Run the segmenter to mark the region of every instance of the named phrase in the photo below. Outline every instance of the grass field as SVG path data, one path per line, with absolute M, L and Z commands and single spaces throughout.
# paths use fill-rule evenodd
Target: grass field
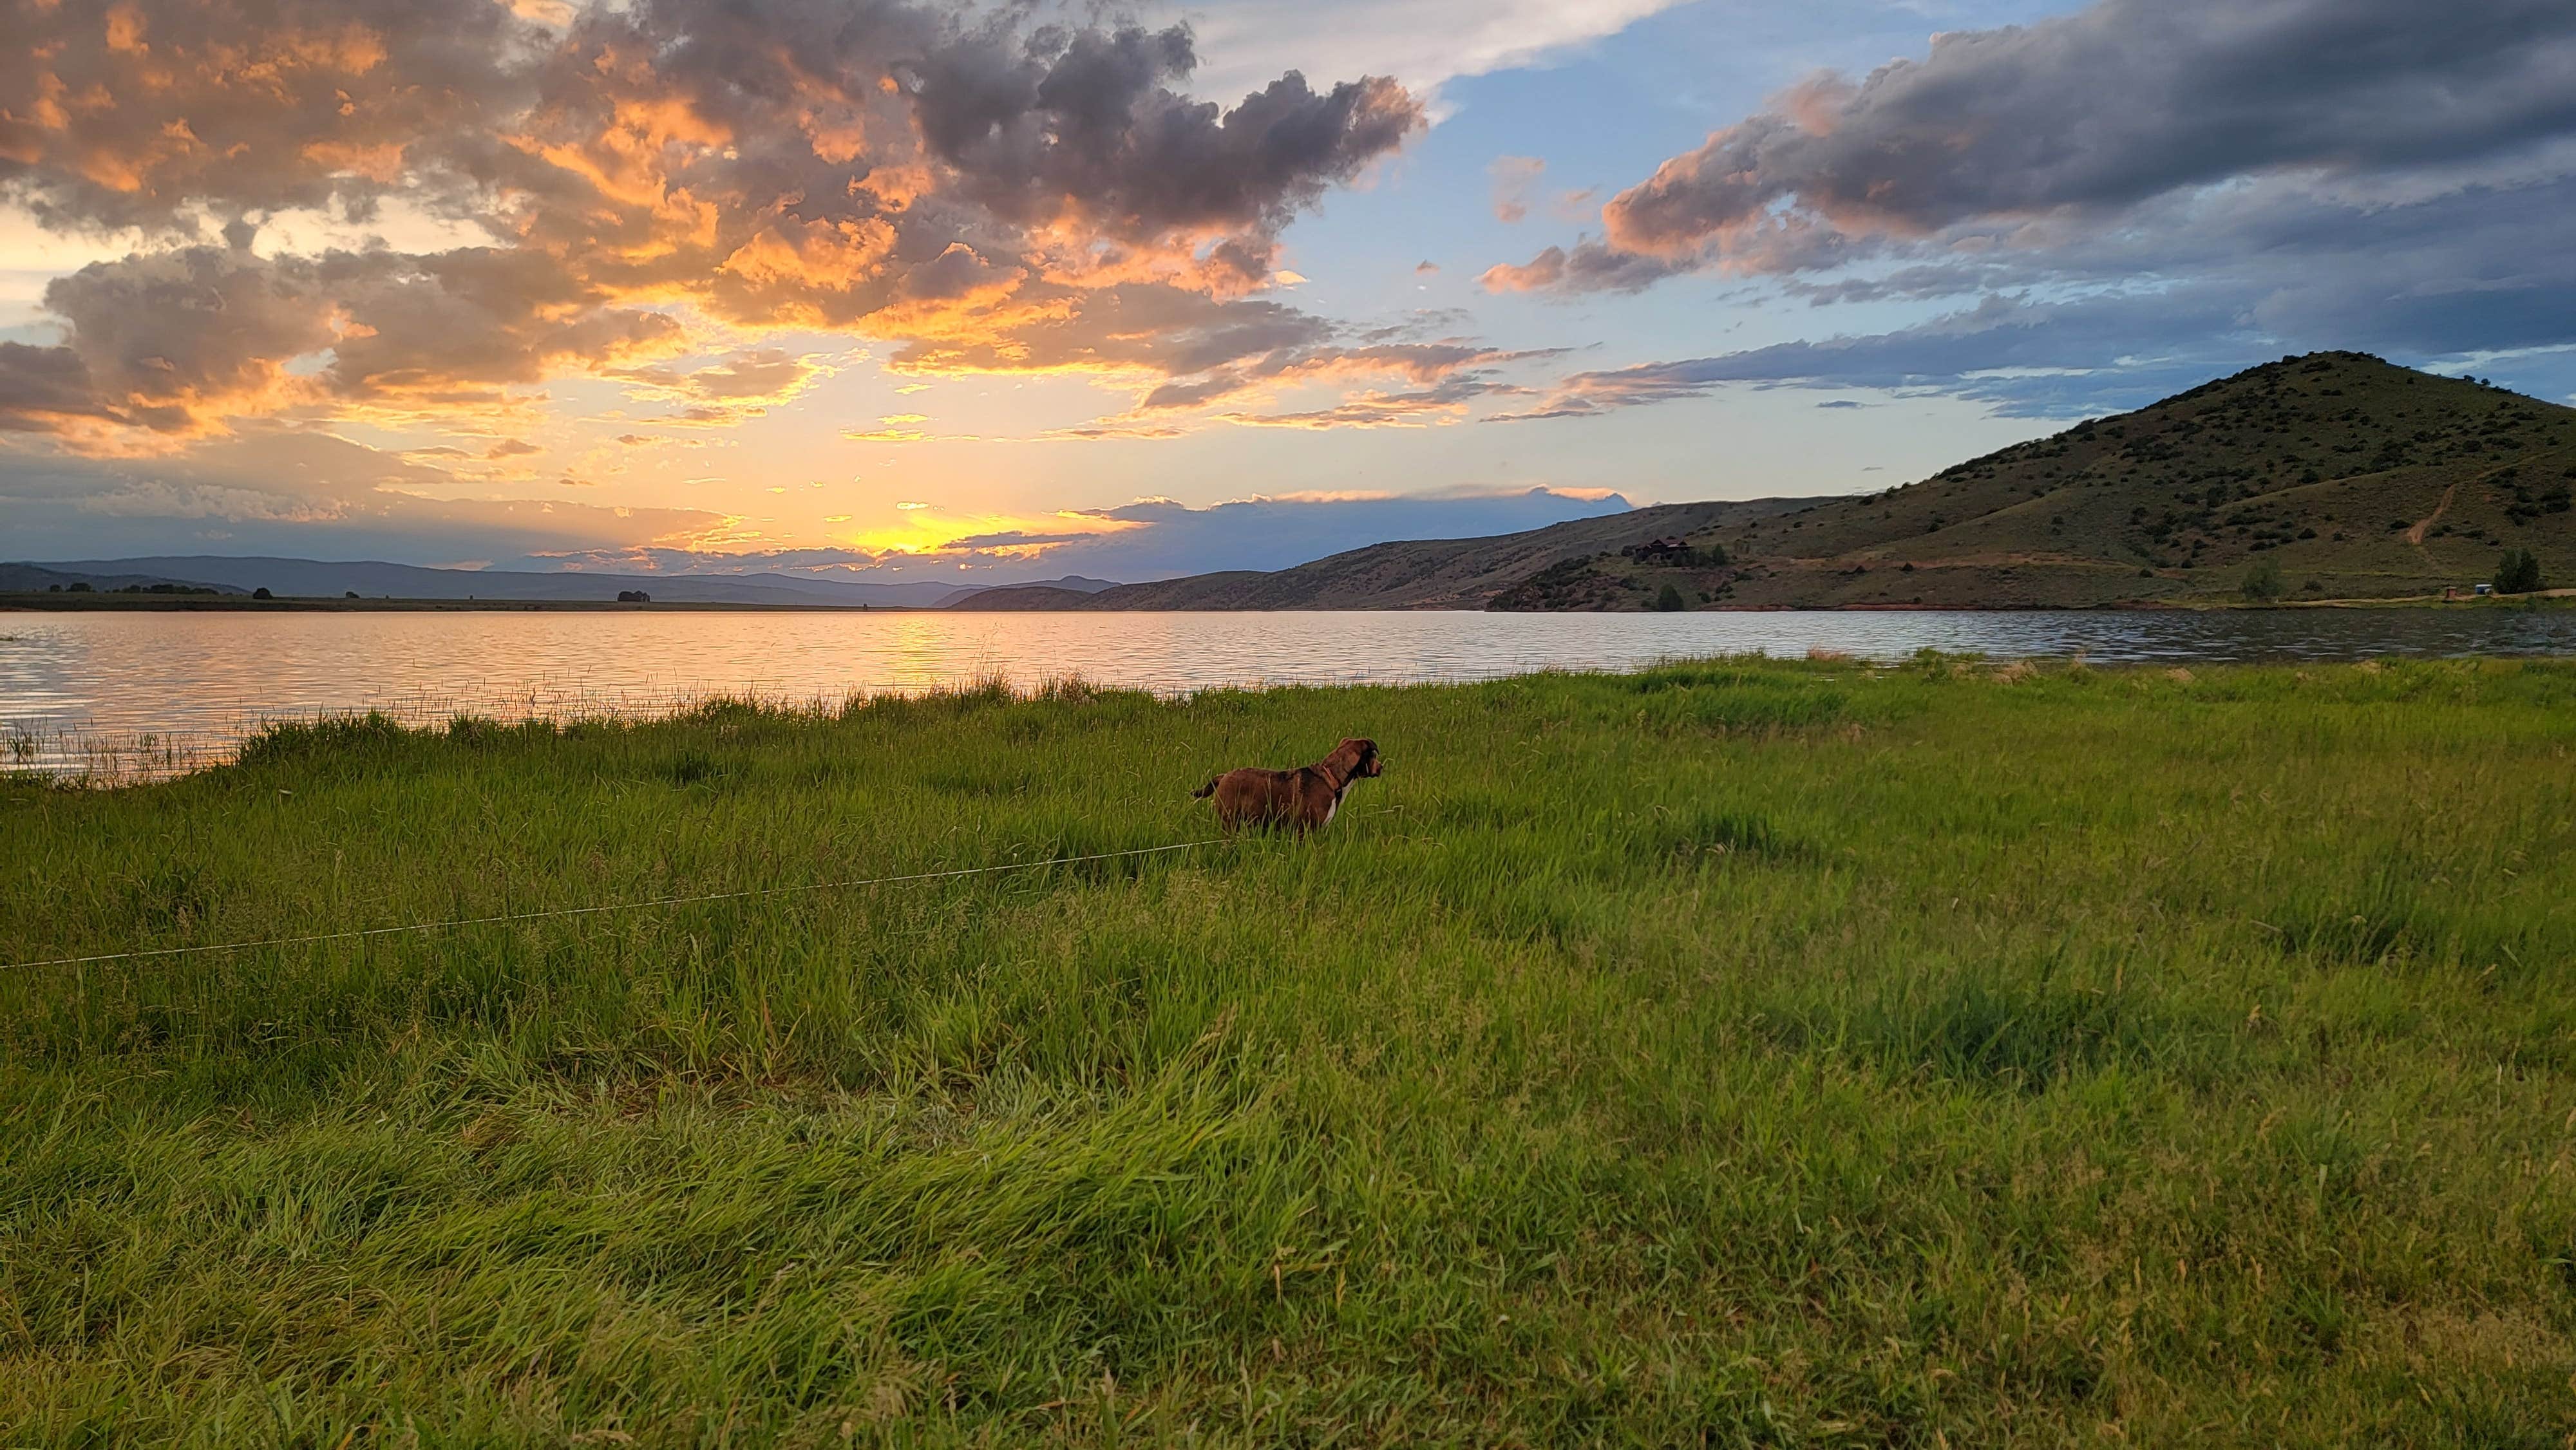
M 1389 759 L 1324 835 L 1015 872 L 189 957 L 0 971 L 0 1444 L 1892 1444 L 2564 1445 L 2576 1421 L 2576 667 L 2501 662 L 2140 673 L 1933 662 L 1727 663 L 1462 686 L 1146 696 L 997 690 L 807 714 L 718 705 L 670 722 L 409 732 L 368 722 L 271 734 L 236 766 L 132 791 L 8 790 L 0 815 L 0 961 L 1082 856 L 1212 835 L 1186 793 L 1223 765 L 1311 760 L 1341 734 L 1374 735 Z

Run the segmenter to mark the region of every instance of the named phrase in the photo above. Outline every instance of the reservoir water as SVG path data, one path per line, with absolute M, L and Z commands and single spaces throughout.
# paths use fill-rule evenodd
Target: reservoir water
M 997 674 L 1023 686 L 1070 674 L 1104 685 L 1177 693 L 1224 686 L 1464 680 L 1544 669 L 1626 669 L 1670 657 L 1833 650 L 1872 660 L 1899 660 L 1925 648 L 2002 657 L 2177 663 L 2576 653 L 2576 610 L 2306 610 L 2191 612 L 1838 612 L 1631 614 L 1346 613 L 544 612 L 434 613 L 0 613 L 0 729 L 18 766 L 153 774 L 213 759 L 264 721 L 378 709 L 415 722 L 471 712 L 505 719 L 656 712 L 717 693 L 802 702 L 868 692 L 911 692 Z

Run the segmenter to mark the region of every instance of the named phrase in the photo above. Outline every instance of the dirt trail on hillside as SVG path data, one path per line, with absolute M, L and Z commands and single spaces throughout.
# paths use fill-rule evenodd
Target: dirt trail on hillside
M 2423 543 L 2428 529 L 2439 520 L 2451 505 L 2463 481 L 2456 479 L 2445 491 L 2436 508 L 2430 515 L 2412 525 L 2406 532 L 2406 539 L 2409 544 L 2419 546 Z

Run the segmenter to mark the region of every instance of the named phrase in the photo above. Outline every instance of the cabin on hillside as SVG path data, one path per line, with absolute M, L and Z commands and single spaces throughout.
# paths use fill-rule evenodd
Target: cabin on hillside
M 1668 566 L 1689 566 L 1698 563 L 1698 553 L 1679 535 L 1652 540 L 1623 548 L 1621 554 L 1641 564 Z

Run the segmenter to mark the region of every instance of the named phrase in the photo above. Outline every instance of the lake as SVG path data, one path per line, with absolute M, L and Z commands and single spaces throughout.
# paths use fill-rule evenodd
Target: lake
M 1624 669 L 1675 656 L 1838 650 L 1871 660 L 1900 660 L 1925 647 L 2003 657 L 2088 657 L 2100 663 L 2346 660 L 2380 655 L 2576 654 L 2576 610 L 2397 609 L 2180 612 L 1705 612 L 1664 615 L 1428 613 L 1187 613 L 1019 614 L 918 612 L 350 613 L 0 613 L 0 726 L 19 765 L 150 775 L 206 762 L 265 720 L 378 709 L 418 722 L 468 712 L 503 718 L 654 712 L 718 692 L 803 702 L 865 692 L 911 692 L 999 673 L 1022 685 L 1076 673 L 1096 683 L 1174 693 L 1223 686 L 1476 679 L 1546 668 Z

